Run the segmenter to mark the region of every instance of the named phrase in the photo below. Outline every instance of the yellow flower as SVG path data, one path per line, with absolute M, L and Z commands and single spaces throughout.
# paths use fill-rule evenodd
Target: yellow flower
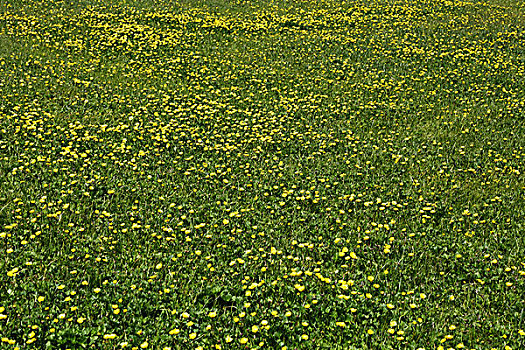
M 43 302 L 45 299 L 45 297 L 41 296 L 40 296 L 37 298 L 38 302 Z
M 227 335 L 225 339 L 226 343 L 229 343 L 233 341 L 233 338 L 231 336 Z
M 294 287 L 300 292 L 304 291 L 305 287 L 298 284 L 297 285 L 296 283 Z
M 368 329 L 367 332 L 367 334 L 372 335 L 374 334 L 374 331 L 370 329 Z
M 253 325 L 251 329 L 251 330 L 253 333 L 257 333 L 259 329 L 258 326 L 254 325 Z
M 115 334 L 106 334 L 102 337 L 105 339 L 113 339 L 117 337 L 117 335 Z
M 211 318 L 213 318 L 217 316 L 217 313 L 212 311 L 213 312 L 211 312 L 207 315 Z
M 149 344 L 148 343 L 146 340 L 145 343 L 144 341 L 141 345 L 140 343 L 140 348 L 145 349 L 143 348 L 147 348 Z
M 171 335 L 176 335 L 180 333 L 180 330 L 176 328 L 169 331 L 170 336 Z
M 189 338 L 193 340 L 194 339 L 198 336 L 197 335 L 194 331 L 194 333 L 191 333 L 189 336 Z
M 243 337 L 244 338 L 242 338 L 238 341 L 242 344 L 246 344 L 248 341 L 248 339 Z
M 301 334 L 301 339 L 304 340 L 308 340 L 309 336 L 307 334 L 303 334 L 302 336 Z

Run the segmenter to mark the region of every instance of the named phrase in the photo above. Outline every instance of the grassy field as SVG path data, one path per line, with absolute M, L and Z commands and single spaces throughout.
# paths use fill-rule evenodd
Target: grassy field
M 60 1 L 2 0 L 0 4 L 0 349 L 439 349 L 525 349 L 525 1 L 402 1 L 358 0 L 354 1 L 96 0 Z

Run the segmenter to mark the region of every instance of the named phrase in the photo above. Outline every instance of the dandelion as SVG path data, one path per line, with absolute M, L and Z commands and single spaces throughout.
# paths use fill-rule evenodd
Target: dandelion
M 304 291 L 305 287 L 298 284 L 297 285 L 296 283 L 294 287 L 300 292 Z

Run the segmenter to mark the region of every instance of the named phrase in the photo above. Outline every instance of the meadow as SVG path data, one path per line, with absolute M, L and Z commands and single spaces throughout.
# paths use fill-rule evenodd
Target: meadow
M 0 349 L 392 349 L 431 350 L 480 349 L 525 350 L 525 2 L 521 0 L 404 0 L 299 1 L 285 0 L 80 0 L 76 1 L 2 0 L 0 4 Z

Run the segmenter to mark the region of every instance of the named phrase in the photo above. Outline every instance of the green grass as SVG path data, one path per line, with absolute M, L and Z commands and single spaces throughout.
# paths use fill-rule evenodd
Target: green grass
M 2 349 L 247 349 L 521 349 L 525 347 L 525 176 L 525 51 L 524 1 L 237 1 L 208 0 L 160 1 L 53 1 L 7 0 L 0 3 L 0 336 Z

